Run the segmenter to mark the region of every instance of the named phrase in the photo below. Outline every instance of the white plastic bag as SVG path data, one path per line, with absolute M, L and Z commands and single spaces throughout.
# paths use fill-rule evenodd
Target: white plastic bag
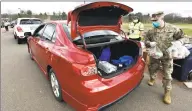
M 108 74 L 113 72 L 117 70 L 117 66 L 115 66 L 112 64 L 106 61 L 99 61 L 98 68 L 102 70 L 106 73 Z
M 176 59 L 183 59 L 187 57 L 190 53 L 190 51 L 183 45 L 178 42 L 172 42 L 172 46 L 171 47 L 167 49 L 168 55 L 169 53 L 169 58 Z
M 156 59 L 159 59 L 163 57 L 163 54 L 161 50 L 156 46 L 149 48 L 148 51 L 149 56 L 150 56 Z

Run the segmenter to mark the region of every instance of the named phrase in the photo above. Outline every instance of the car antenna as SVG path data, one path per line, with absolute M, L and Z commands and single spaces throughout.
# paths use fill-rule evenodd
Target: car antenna
M 85 4 L 85 0 L 84 0 L 84 4 Z

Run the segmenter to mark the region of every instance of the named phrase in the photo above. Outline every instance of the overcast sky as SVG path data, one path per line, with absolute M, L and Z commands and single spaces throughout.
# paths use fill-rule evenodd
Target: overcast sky
M 39 12 L 45 13 L 43 12 L 53 13 L 53 11 L 57 12 L 59 11 L 63 12 L 61 11 L 67 12 L 73 9 L 74 7 L 79 5 L 83 3 L 84 2 L 1 2 L 1 13 L 18 13 L 19 11 L 18 7 L 19 8 L 23 10 L 30 10 L 34 13 L 41 13 Z M 192 18 L 192 2 L 120 2 L 133 8 L 135 13 L 136 12 L 149 13 L 151 13 L 150 14 L 156 11 L 164 11 L 165 13 L 169 13 L 173 12 L 178 13 L 185 17 L 191 16 Z

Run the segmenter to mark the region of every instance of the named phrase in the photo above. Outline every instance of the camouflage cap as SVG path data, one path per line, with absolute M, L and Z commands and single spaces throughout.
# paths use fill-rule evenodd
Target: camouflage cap
M 154 20 L 158 20 L 158 18 L 162 16 L 163 14 L 164 16 L 164 12 L 163 11 L 160 11 L 153 13 L 151 18 L 152 22 Z

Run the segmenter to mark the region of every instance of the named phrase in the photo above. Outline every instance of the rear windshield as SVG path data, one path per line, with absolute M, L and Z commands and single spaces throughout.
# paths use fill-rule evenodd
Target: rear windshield
M 109 30 L 95 30 L 97 31 L 93 31 L 82 34 L 83 38 L 84 37 L 86 44 L 91 44 L 102 43 L 106 42 L 115 41 L 122 40 L 122 37 L 117 33 L 113 31 Z M 79 45 L 83 45 L 83 42 L 80 36 L 76 37 L 73 41 L 75 44 Z
M 82 36 L 84 37 L 86 44 L 91 44 L 100 43 L 119 40 L 122 40 L 122 37 L 117 33 L 113 31 L 109 30 L 95 30 L 97 31 L 93 31 L 85 33 Z M 71 35 L 71 26 L 69 23 L 68 27 L 66 24 L 63 24 L 63 28 L 67 35 L 68 39 L 72 41 L 77 45 L 83 45 L 83 42 L 80 36 L 77 37 L 73 40 L 72 40 Z
M 41 20 L 37 19 L 22 19 L 21 21 L 20 19 L 20 24 L 41 24 L 43 22 Z

